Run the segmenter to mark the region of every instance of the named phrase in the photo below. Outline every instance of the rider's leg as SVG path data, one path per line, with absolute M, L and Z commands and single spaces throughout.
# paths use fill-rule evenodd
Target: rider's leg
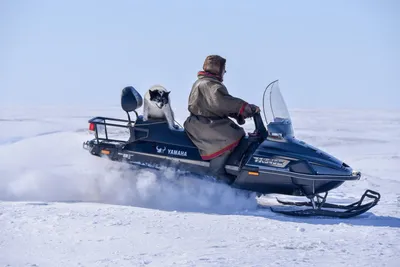
M 211 175 L 213 175 L 222 180 L 228 183 L 232 183 L 234 181 L 235 177 L 226 173 L 225 168 L 226 163 L 232 151 L 228 151 L 223 154 L 211 160 L 210 161 L 210 169 Z

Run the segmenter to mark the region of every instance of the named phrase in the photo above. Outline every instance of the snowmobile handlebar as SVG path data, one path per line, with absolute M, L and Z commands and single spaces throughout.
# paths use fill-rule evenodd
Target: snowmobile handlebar
M 263 139 L 266 139 L 268 135 L 268 133 L 265 127 L 260 113 L 261 113 L 261 111 L 259 107 L 255 105 L 250 105 L 252 111 L 252 115 L 249 117 L 252 117 L 254 121 L 255 127 L 255 129 L 253 133 L 254 135 L 259 136 Z M 242 115 L 240 115 L 236 117 L 235 118 L 240 126 L 241 125 L 245 124 L 245 117 Z
M 259 108 L 258 111 L 253 114 L 253 118 L 255 126 L 255 133 L 256 133 L 262 137 L 264 139 L 266 139 L 268 137 L 268 133 L 266 129 L 260 113 L 260 112 Z

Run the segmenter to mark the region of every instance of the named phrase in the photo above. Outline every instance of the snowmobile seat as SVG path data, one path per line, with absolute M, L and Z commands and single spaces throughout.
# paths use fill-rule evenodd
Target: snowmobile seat
M 133 86 L 127 86 L 122 89 L 121 96 L 121 106 L 123 110 L 127 113 L 129 123 L 131 123 L 131 119 L 129 113 L 130 112 L 135 112 L 137 118 L 139 116 L 138 115 L 136 111 L 138 109 L 142 106 L 143 102 L 142 96 L 137 91 Z
M 151 119 L 143 122 L 143 117 L 139 116 L 135 124 L 134 128 L 139 129 L 147 130 L 148 135 L 145 139 L 149 141 L 155 141 L 155 142 L 192 148 L 197 148 L 187 135 L 184 129 L 171 130 L 168 126 L 168 122 L 164 119 Z
M 126 86 L 128 87 L 123 88 L 121 95 L 121 105 L 122 109 L 126 112 L 132 112 L 136 110 L 142 106 L 143 100 L 141 96 L 136 90 L 135 88 L 131 86 Z

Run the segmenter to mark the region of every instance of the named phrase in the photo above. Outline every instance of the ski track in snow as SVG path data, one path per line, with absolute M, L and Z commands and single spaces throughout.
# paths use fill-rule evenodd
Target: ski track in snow
M 117 107 L 106 109 L 71 109 L 60 111 L 56 108 L 34 108 L 21 112 L 11 109 L 0 109 L 0 247 L 0 266 L 333 266 L 397 266 L 400 258 L 400 112 L 368 111 L 326 111 L 296 110 L 292 112 L 295 133 L 297 137 L 343 160 L 363 173 L 362 180 L 344 184 L 329 195 L 329 202 L 347 202 L 356 201 L 366 189 L 376 190 L 382 194 L 380 203 L 364 215 L 350 219 L 310 218 L 294 218 L 256 209 L 256 201 L 224 185 L 206 182 L 169 169 L 161 174 L 155 171 L 139 169 L 92 156 L 82 148 L 82 142 L 93 137 L 87 133 L 87 120 L 96 115 L 125 118 L 125 114 Z M 263 204 L 277 205 L 274 194 L 258 199 Z M 252 132 L 252 123 L 249 119 L 245 126 Z M 178 122 L 185 120 L 183 114 Z M 279 198 L 298 199 L 283 196 Z

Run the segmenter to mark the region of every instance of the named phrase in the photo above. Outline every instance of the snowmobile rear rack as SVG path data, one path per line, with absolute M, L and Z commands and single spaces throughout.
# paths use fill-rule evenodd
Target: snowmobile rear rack
M 102 141 L 122 143 L 127 144 L 125 143 L 130 143 L 137 140 L 147 138 L 149 133 L 148 129 L 143 129 L 134 127 L 135 121 L 128 120 L 98 116 L 93 118 L 89 120 L 89 130 L 94 131 L 95 136 L 95 140 L 98 142 Z M 113 139 L 109 138 L 109 135 L 107 130 L 107 126 L 120 128 L 124 128 L 129 130 L 129 134 L 130 136 L 128 140 L 123 140 Z M 100 137 L 98 131 L 98 125 L 104 126 L 104 131 L 105 137 Z

